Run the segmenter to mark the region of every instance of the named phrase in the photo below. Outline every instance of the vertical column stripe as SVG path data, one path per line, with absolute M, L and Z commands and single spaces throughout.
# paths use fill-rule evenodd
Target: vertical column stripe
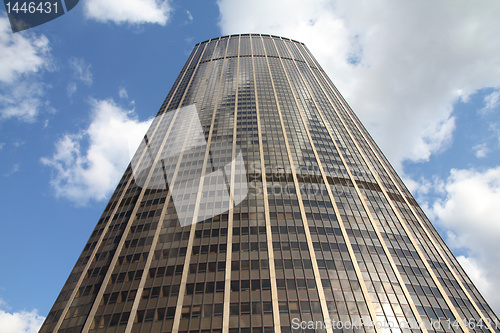
M 233 127 L 233 138 L 231 166 L 230 187 L 230 201 L 228 217 L 227 247 L 226 254 L 225 279 L 224 294 L 223 322 L 222 333 L 229 333 L 230 306 L 230 294 L 231 274 L 232 252 L 233 221 L 234 217 L 233 215 L 234 195 L 235 166 L 236 150 L 238 105 L 238 99 L 239 85 L 237 81 L 236 87 L 234 112 Z M 237 57 L 236 81 L 239 78 L 240 57 Z M 239 53 L 241 40 L 238 37 L 238 55 Z
M 253 78 L 256 100 L 256 109 L 257 117 L 258 135 L 259 147 L 260 163 L 263 192 L 264 207 L 266 231 L 266 236 L 268 252 L 269 270 L 271 286 L 271 295 L 273 311 L 274 333 L 281 333 L 281 323 L 279 311 L 278 294 L 274 256 L 269 208 L 267 184 L 263 145 L 261 121 L 259 99 L 257 88 L 256 74 L 255 71 L 255 63 L 253 47 L 253 43 L 251 43 L 252 51 L 252 62 Z M 277 98 L 275 103 L 278 103 Z
M 306 238 L 311 259 L 314 274 L 322 311 L 323 317 L 326 320 L 329 316 L 328 310 L 322 285 L 319 271 L 313 246 L 308 224 L 302 200 L 300 189 L 297 178 L 296 172 L 285 126 L 279 100 L 276 91 L 273 74 L 272 74 L 266 49 L 265 47 L 266 59 L 276 101 L 277 109 L 279 116 L 280 122 L 284 137 L 285 144 L 289 161 L 294 184 L 298 199 L 301 216 L 305 231 Z M 327 327 L 327 333 L 333 333 L 332 327 Z
M 197 200 L 195 206 L 191 228 L 182 275 L 181 277 L 181 281 L 177 303 L 172 331 L 172 333 L 178 333 L 181 318 L 181 314 L 189 270 L 189 265 L 192 253 L 196 224 L 196 220 L 198 215 L 201 196 L 200 194 L 203 188 L 203 182 L 209 156 L 212 135 L 216 116 L 220 91 L 222 84 L 222 79 L 224 75 L 224 69 L 227 62 L 227 58 L 224 58 L 221 72 L 220 74 L 218 88 L 216 96 L 211 122 L 209 134 L 207 142 L 201 176 L 198 191 Z M 229 43 L 226 43 L 226 54 Z

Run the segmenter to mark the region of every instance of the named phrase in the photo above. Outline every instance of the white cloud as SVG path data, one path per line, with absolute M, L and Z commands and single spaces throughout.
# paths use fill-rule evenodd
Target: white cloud
M 4 148 L 5 144 L 6 143 L 1 142 L 0 145 L 0 150 Z
M 84 59 L 78 58 L 72 58 L 69 62 L 71 67 L 73 70 L 77 79 L 88 85 L 92 85 L 93 81 L 93 75 L 91 71 L 91 65 L 85 63 Z
M 27 78 L 26 80 L 22 80 L 10 85 L 5 85 L 4 92 L 0 94 L 0 119 L 9 119 L 13 118 L 30 123 L 35 121 L 38 115 L 43 109 L 52 110 L 45 98 L 45 90 L 42 83 L 39 82 L 35 79 L 32 83 Z
M 426 196 L 431 193 L 443 195 L 446 194 L 445 189 L 445 183 L 441 179 L 436 176 L 432 177 L 432 180 L 422 178 L 416 181 L 403 174 L 403 179 L 404 183 L 408 188 L 413 195 L 417 196 L 421 196 L 423 200 L 427 200 Z
M 268 33 L 292 38 L 304 42 L 319 61 L 394 165 L 400 170 L 402 161 L 408 159 L 416 161 L 428 159 L 430 155 L 443 149 L 449 144 L 454 129 L 453 104 L 481 88 L 498 86 L 498 78 L 500 74 L 500 41 L 495 34 L 500 28 L 500 22 L 494 13 L 500 11 L 500 3 L 495 0 L 476 2 L 450 0 L 435 2 L 385 0 L 376 2 L 340 0 L 336 1 L 318 0 L 303 1 L 299 0 L 257 0 L 250 2 L 242 0 L 219 0 L 221 34 L 252 32 Z
M 14 147 L 18 148 L 25 145 L 26 143 L 25 141 L 17 140 L 16 140 L 12 143 Z
M 122 99 L 127 99 L 128 97 L 128 93 L 126 89 L 122 87 L 121 89 L 120 87 L 119 93 L 119 97 Z
M 497 90 L 484 97 L 485 106 L 484 108 L 479 111 L 486 112 L 492 110 L 496 108 L 500 105 L 500 91 Z
M 472 257 L 458 256 L 457 259 L 468 275 L 483 296 L 488 295 L 488 299 L 490 294 L 495 294 L 497 290 L 496 285 L 494 285 L 495 281 L 490 279 L 488 276 L 488 272 L 484 270 L 484 264 L 480 263 L 476 259 Z M 489 305 L 496 309 L 495 313 L 498 313 L 499 305 L 497 300 L 496 305 L 491 303 Z
M 71 82 L 69 83 L 68 83 L 66 91 L 67 91 L 67 96 L 70 97 L 77 91 L 77 84 L 75 82 Z
M 13 34 L 10 29 L 9 20 L 5 17 L 0 17 L 0 119 L 16 119 L 27 122 L 33 122 L 42 109 L 50 109 L 48 103 L 44 100 L 45 90 L 44 86 L 40 81 L 37 74 L 45 69 L 50 69 L 51 62 L 49 42 L 45 35 L 38 36 L 32 33 L 17 33 Z
M 29 33 L 27 34 L 12 33 L 10 27 L 9 20 L 5 17 L 0 17 L 0 82 L 7 83 L 14 83 L 21 75 L 29 73 L 34 73 L 44 68 L 48 65 L 48 58 L 50 49 L 48 39 L 44 36 L 38 36 Z
M 482 158 L 486 157 L 489 151 L 489 150 L 486 143 L 482 143 L 474 146 L 473 149 L 477 158 Z
M 447 243 L 453 249 L 459 249 L 468 254 L 460 259 L 471 278 L 488 301 L 491 307 L 498 313 L 500 312 L 500 294 L 493 291 L 492 287 L 500 285 L 500 272 L 497 267 L 500 260 L 500 216 L 500 166 L 482 172 L 474 170 L 452 170 L 450 176 L 446 182 L 445 188 L 447 195 L 445 200 L 435 202 L 431 210 L 437 216 L 437 223 L 448 230 Z
M 16 163 L 17 164 L 14 164 L 8 172 L 4 174 L 5 177 L 9 177 L 16 173 L 20 170 L 20 165 Z
M 75 79 L 82 82 L 87 86 L 91 86 L 93 82 L 93 75 L 91 70 L 92 66 L 86 63 L 84 59 L 72 57 L 69 61 L 70 68 L 72 69 L 73 73 Z M 67 86 L 67 96 L 70 97 L 77 91 L 78 86 L 76 82 L 69 82 Z
M 104 200 L 115 187 L 130 160 L 128 148 L 130 140 L 136 141 L 138 146 L 146 131 L 151 121 L 140 122 L 134 116 L 133 110 L 124 110 L 112 100 L 93 100 L 91 122 L 88 128 L 80 133 L 64 135 L 55 145 L 55 151 L 52 157 L 40 159 L 42 163 L 52 168 L 54 173 L 51 183 L 58 197 L 64 197 L 80 205 L 84 205 L 90 200 Z
M 105 1 L 97 0 L 87 0 L 84 6 L 85 13 L 88 18 L 101 22 L 106 22 L 110 21 L 119 24 L 138 24 L 151 23 L 165 25 L 169 19 L 172 9 L 170 5 L 170 0 L 109 0 Z
M 441 120 L 435 119 L 427 124 L 423 122 L 422 132 L 414 144 L 408 158 L 418 161 L 429 160 L 432 153 L 436 153 L 445 150 L 452 142 L 452 138 L 455 127 L 455 117 L 451 116 Z
M 193 16 L 189 10 L 186 10 L 186 12 L 188 20 L 186 23 L 192 23 L 194 19 Z
M 5 309 L 0 309 L 0 331 L 3 333 L 37 333 L 42 325 L 45 318 L 37 314 L 37 310 L 27 311 L 23 311 L 11 313 L 4 310 Z M 0 307 L 4 307 L 5 303 L 0 299 Z

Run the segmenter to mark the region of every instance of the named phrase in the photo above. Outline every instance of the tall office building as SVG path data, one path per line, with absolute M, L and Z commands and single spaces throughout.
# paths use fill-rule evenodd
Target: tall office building
M 365 332 L 499 332 L 498 319 L 472 283 L 378 147 L 307 48 L 300 42 L 269 35 L 247 34 L 215 38 L 196 45 L 117 187 L 40 332 L 78 333 L 145 332 L 261 333 L 302 331 L 327 332 L 353 331 Z

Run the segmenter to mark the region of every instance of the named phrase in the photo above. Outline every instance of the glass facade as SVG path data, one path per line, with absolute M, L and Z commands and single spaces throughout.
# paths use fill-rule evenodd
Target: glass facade
M 500 322 L 473 284 L 359 120 L 303 43 L 284 38 L 256 33 L 215 38 L 196 45 L 122 178 L 47 318 L 40 332 L 79 333 L 160 332 L 195 333 L 348 332 L 500 332 Z

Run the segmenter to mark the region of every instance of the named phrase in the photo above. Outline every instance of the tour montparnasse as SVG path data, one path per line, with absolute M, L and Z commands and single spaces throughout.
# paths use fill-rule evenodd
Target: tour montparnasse
M 498 319 L 459 264 L 424 213 L 354 113 L 304 44 L 282 37 L 257 34 L 243 34 L 216 38 L 197 44 L 182 69 L 118 185 L 40 331 L 64 333 L 97 332 L 263 333 L 278 332 L 500 332 Z

